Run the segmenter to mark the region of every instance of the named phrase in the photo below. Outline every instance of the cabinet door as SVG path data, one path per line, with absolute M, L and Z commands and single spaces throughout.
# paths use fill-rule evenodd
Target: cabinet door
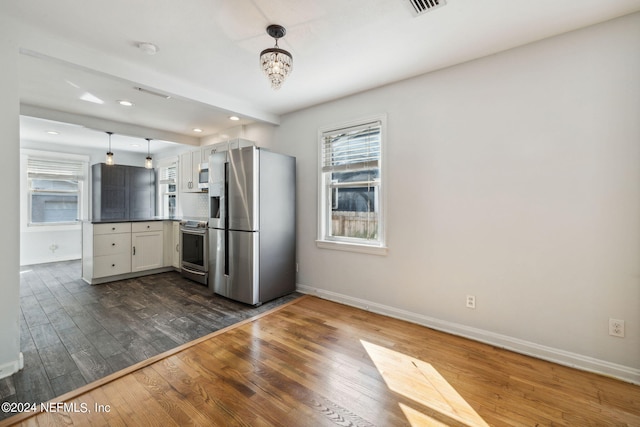
M 180 155 L 180 187 L 182 192 L 200 192 L 198 185 L 198 179 L 200 163 L 208 161 L 202 159 L 202 150 L 197 150 L 189 152 Z
M 129 188 L 127 184 L 127 166 L 115 165 L 96 164 L 92 167 L 93 195 L 92 215 L 95 220 L 124 220 L 128 219 L 129 209 Z
M 197 188 L 197 182 L 194 178 L 193 173 L 192 156 L 192 152 L 188 152 L 180 155 L 180 187 L 182 192 L 194 192 Z
M 133 272 L 141 271 L 163 267 L 163 231 L 157 231 L 155 232 L 132 233 L 132 248 L 131 267 Z
M 172 266 L 179 269 L 180 267 L 180 226 L 178 222 L 174 222 L 172 232 L 173 232 L 172 261 Z
M 148 169 L 140 167 L 128 167 L 129 196 L 129 219 L 146 219 L 154 217 L 156 213 L 155 186 L 155 171 L 152 169 Z

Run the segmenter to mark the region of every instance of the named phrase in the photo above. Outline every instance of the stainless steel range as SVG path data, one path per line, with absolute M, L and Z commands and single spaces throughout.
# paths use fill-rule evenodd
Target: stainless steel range
M 206 286 L 208 285 L 208 270 L 209 266 L 208 251 L 208 223 L 206 220 L 190 219 L 186 219 L 180 222 L 180 249 L 181 271 L 183 276 L 195 281 Z

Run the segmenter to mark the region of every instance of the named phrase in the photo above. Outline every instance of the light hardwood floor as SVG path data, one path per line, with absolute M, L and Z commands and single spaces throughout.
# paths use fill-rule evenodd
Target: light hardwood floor
M 564 425 L 569 426 L 640 426 L 640 387 L 609 378 L 572 369 L 432 330 L 413 324 L 312 297 L 306 296 L 254 318 L 215 333 L 53 400 L 73 405 L 54 413 L 22 414 L 4 421 L 0 425 L 48 426 L 53 425 L 113 425 L 330 426 L 401 426 L 405 425 L 502 426 Z

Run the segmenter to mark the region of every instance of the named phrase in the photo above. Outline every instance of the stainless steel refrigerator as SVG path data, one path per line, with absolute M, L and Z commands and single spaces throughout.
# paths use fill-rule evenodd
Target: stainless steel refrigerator
M 295 203 L 295 158 L 251 146 L 211 154 L 209 161 L 209 202 L 210 206 L 209 233 L 209 287 L 217 294 L 251 305 L 257 305 L 295 291 L 295 250 L 296 228 Z

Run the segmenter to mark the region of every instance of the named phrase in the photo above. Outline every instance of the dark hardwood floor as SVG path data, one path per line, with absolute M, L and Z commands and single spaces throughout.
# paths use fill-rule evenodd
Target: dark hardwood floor
M 20 284 L 21 314 L 21 348 L 24 358 L 24 369 L 10 377 L 0 380 L 0 399 L 4 402 L 41 403 L 49 400 L 146 359 L 270 309 L 300 296 L 295 293 L 256 307 L 252 307 L 217 296 L 209 295 L 206 287 L 185 279 L 176 272 L 170 272 L 94 286 L 89 285 L 81 280 L 81 266 L 79 260 L 22 267 Z M 14 414 L 0 412 L 0 420 Z

